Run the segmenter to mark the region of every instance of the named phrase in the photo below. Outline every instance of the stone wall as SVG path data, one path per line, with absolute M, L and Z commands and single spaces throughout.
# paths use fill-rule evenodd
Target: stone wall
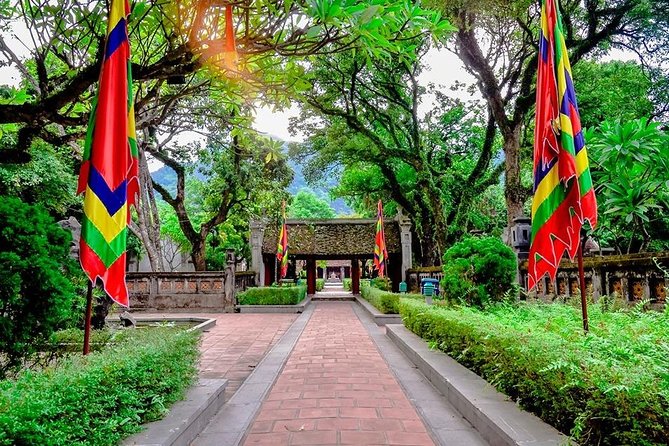
M 666 302 L 667 289 L 669 281 L 660 267 L 669 268 L 669 252 L 662 253 L 641 254 L 614 256 L 593 256 L 584 258 L 584 266 L 586 289 L 588 294 L 596 300 L 603 295 L 614 295 L 632 303 L 645 299 L 650 300 L 652 307 L 663 308 Z M 552 300 L 558 297 L 580 296 L 578 273 L 578 265 L 574 263 L 563 261 L 558 269 L 556 280 L 552 281 L 545 277 L 539 281 L 536 289 L 529 292 L 529 296 L 547 300 Z M 520 283 L 527 291 L 527 261 L 522 261 L 519 266 Z
M 130 307 L 132 311 L 208 312 L 233 312 L 235 304 L 235 292 L 226 291 L 226 272 L 191 272 L 151 273 L 127 273 L 126 280 L 130 296 Z

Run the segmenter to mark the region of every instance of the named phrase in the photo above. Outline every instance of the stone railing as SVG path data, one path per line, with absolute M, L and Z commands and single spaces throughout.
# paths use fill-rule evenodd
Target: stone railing
M 603 295 L 615 295 L 629 302 L 649 299 L 653 307 L 662 308 L 666 301 L 667 288 L 669 280 L 657 264 L 669 270 L 669 252 L 613 256 L 597 256 L 584 258 L 585 281 L 587 293 L 596 300 Z M 536 297 L 545 300 L 551 300 L 559 297 L 580 296 L 578 273 L 578 266 L 574 263 L 563 261 L 558 269 L 556 280 L 552 282 L 545 277 L 539 281 L 536 289 L 529 293 L 531 297 Z M 527 260 L 519 264 L 520 282 L 527 290 Z
M 433 267 L 424 267 L 414 268 L 407 270 L 407 286 L 409 291 L 414 292 L 420 292 L 420 287 L 421 279 L 426 278 L 431 278 L 436 279 L 441 281 L 443 277 L 443 270 L 441 266 L 435 266 Z
M 130 306 L 131 310 L 148 311 L 175 311 L 180 312 L 194 311 L 233 312 L 235 304 L 234 288 L 226 286 L 226 272 L 211 272 L 181 272 L 159 273 L 153 272 L 127 273 L 126 280 L 130 296 Z
M 248 288 L 257 286 L 255 278 L 256 278 L 256 271 L 239 271 L 235 273 L 235 292 L 240 292 L 244 291 Z

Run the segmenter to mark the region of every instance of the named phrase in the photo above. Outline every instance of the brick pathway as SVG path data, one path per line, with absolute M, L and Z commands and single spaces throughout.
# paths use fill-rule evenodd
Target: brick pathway
M 349 302 L 319 302 L 310 320 L 291 354 L 285 367 L 263 405 L 246 438 L 245 444 L 294 445 L 352 444 L 357 445 L 433 445 L 432 441 L 416 412 L 387 366 L 367 332 L 356 316 Z
M 200 376 L 204 378 L 225 378 L 229 380 L 226 390 L 226 401 L 232 396 L 258 363 L 281 337 L 298 315 L 292 314 L 221 314 L 205 315 L 201 314 L 197 316 L 213 317 L 217 320 L 216 326 L 204 334 L 201 350 Z

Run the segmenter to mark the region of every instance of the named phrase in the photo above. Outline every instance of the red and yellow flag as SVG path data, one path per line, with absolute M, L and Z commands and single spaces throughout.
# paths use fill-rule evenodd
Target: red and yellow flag
M 80 261 L 83 269 L 93 283 L 99 277 L 107 294 L 116 302 L 128 307 L 128 294 L 125 281 L 127 225 L 130 219 L 129 206 L 134 205 L 138 189 L 137 171 L 138 167 L 138 155 L 135 131 L 129 44 L 126 21 L 130 11 L 128 0 L 111 0 L 104 57 L 99 82 L 99 89 L 90 117 L 78 187 L 78 193 L 84 192 L 84 213 L 80 246 Z
M 586 219 L 594 229 L 597 222 L 597 207 L 580 120 L 572 76 L 557 0 L 544 0 L 542 4 L 537 84 L 534 156 L 534 192 L 532 208 L 532 239 L 528 263 L 529 289 L 533 288 L 541 277 L 547 274 L 554 280 L 560 260 L 565 252 L 573 259 L 579 247 L 581 227 Z
M 281 279 L 285 277 L 287 272 L 288 264 L 288 234 L 286 225 L 285 204 L 284 200 L 282 208 L 282 223 L 280 231 L 277 249 L 277 259 L 280 264 L 280 277 Z
M 384 228 L 382 200 L 379 200 L 377 207 L 377 218 L 375 242 L 374 253 L 374 269 L 378 270 L 379 277 L 383 278 L 385 274 L 386 270 L 388 255 L 386 247 Z

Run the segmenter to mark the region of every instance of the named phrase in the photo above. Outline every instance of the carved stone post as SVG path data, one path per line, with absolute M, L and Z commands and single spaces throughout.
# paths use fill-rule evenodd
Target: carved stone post
M 264 222 L 256 220 L 250 221 L 251 237 L 251 269 L 256 273 L 255 280 L 256 284 L 265 284 L 265 269 L 262 254 L 262 247 L 265 228 Z
M 235 251 L 232 249 L 226 249 L 226 262 L 224 284 L 224 299 L 225 301 L 223 305 L 224 307 L 228 307 L 228 305 L 236 305 L 235 292 Z
M 401 274 L 400 276 L 402 280 L 408 283 L 407 271 L 412 267 L 412 245 L 411 222 L 409 218 L 402 213 L 402 209 L 398 208 L 396 219 L 400 228 L 401 254 L 402 263 L 401 264 Z

